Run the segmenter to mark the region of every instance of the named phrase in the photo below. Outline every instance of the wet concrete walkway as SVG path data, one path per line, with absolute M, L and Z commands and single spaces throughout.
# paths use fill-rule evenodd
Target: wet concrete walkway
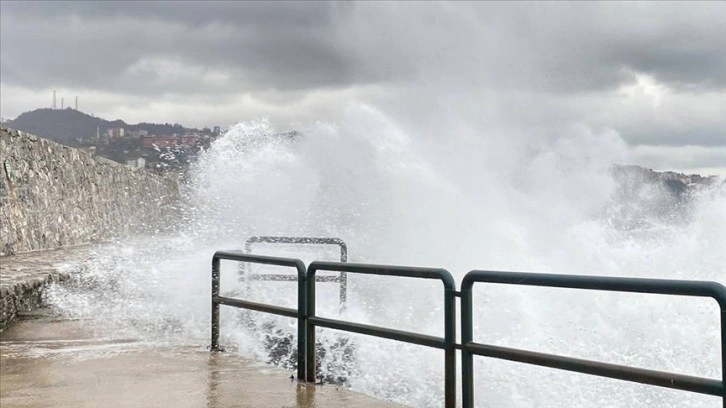
M 272 367 L 246 361 L 231 353 L 210 353 L 202 348 L 152 345 L 128 339 L 97 338 L 89 334 L 84 321 L 63 321 L 44 315 L 37 319 L 21 320 L 0 334 L 0 406 L 4 408 L 83 407 L 130 407 L 221 408 L 244 407 L 308 408 L 341 407 L 400 407 L 399 405 L 386 403 L 331 385 L 306 385 L 291 381 L 289 372 Z

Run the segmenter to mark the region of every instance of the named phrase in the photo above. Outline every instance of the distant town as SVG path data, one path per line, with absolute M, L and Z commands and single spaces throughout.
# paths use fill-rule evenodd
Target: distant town
M 221 135 L 220 127 L 198 129 L 185 127 L 179 124 L 156 124 L 152 123 L 126 124 L 123 120 L 107 121 L 71 108 L 60 109 L 46 108 L 23 113 L 15 119 L 3 123 L 3 125 L 55 141 L 121 163 L 138 168 L 143 168 L 158 173 L 168 173 L 175 172 L 184 177 L 190 164 L 202 150 L 207 149 L 215 139 Z
M 187 169 L 190 160 L 197 156 L 200 151 L 208 148 L 213 140 L 221 134 L 220 128 L 216 126 L 212 130 L 208 129 L 158 134 L 151 133 L 146 130 L 137 130 L 120 127 L 105 128 L 103 132 L 98 127 L 96 137 L 75 138 L 75 147 L 133 167 L 144 168 L 160 173 L 172 171 L 183 171 Z

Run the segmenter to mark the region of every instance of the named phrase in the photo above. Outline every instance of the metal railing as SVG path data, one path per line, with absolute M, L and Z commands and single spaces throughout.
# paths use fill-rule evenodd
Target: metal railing
M 380 265 L 322 262 L 316 261 L 309 265 L 307 275 L 307 328 L 306 333 L 308 337 L 307 348 L 307 361 L 315 361 L 315 326 L 358 333 L 441 349 L 445 350 L 445 407 L 453 407 L 456 401 L 455 354 L 455 281 L 449 272 L 443 269 L 424 268 Z M 318 271 L 342 271 L 359 274 L 392 276 L 427 279 L 434 279 L 442 281 L 444 288 L 444 338 L 368 325 L 318 317 L 316 315 L 315 275 Z M 315 381 L 315 364 L 307 364 L 307 382 Z
M 298 352 L 297 365 L 298 378 L 304 378 L 306 358 L 305 352 L 306 348 L 305 317 L 307 293 L 305 285 L 306 273 L 305 265 L 301 260 L 257 255 L 250 255 L 234 251 L 219 251 L 214 254 L 212 262 L 212 280 L 211 301 L 212 305 L 211 318 L 211 350 L 219 350 L 220 320 L 220 305 L 224 305 L 290 317 L 298 319 Z M 291 267 L 296 268 L 298 284 L 298 306 L 297 310 L 220 296 L 220 263 L 222 259 L 235 261 Z
M 477 355 L 657 386 L 721 397 L 726 408 L 726 286 L 713 282 L 667 280 L 489 271 L 471 271 L 462 279 L 461 292 L 456 292 L 455 281 L 449 272 L 443 269 L 314 261 L 306 268 L 301 260 L 220 251 L 214 254 L 212 265 L 212 350 L 219 349 L 219 305 L 225 305 L 298 318 L 298 362 L 297 367 L 298 379 L 316 382 L 316 353 L 315 326 L 358 333 L 441 349 L 445 350 L 445 407 L 452 408 L 456 405 L 456 373 L 455 350 L 460 348 L 462 355 L 462 403 L 464 408 L 474 407 L 473 356 Z M 476 283 L 504 284 L 624 292 L 704 297 L 714 298 L 719 304 L 721 311 L 721 362 L 722 380 L 703 378 L 516 349 L 478 343 L 473 341 L 473 306 L 472 287 Z M 316 316 L 315 284 L 317 271 L 328 271 L 441 280 L 444 285 L 444 336 L 440 337 L 320 317 Z M 219 296 L 220 259 L 293 267 L 297 269 L 298 293 L 298 310 L 291 309 Z M 456 344 L 455 299 L 461 296 L 461 344 Z
M 347 262 L 348 254 L 347 244 L 342 239 L 325 237 L 303 237 L 281 236 L 251 236 L 245 243 L 245 252 L 249 254 L 252 249 L 252 245 L 256 243 L 278 244 L 331 245 L 338 246 L 340 250 L 340 262 Z M 347 298 L 347 277 L 346 273 L 341 271 L 339 276 L 319 276 L 315 278 L 319 282 L 339 282 L 339 296 L 341 308 L 344 308 Z M 288 281 L 297 279 L 294 276 L 274 274 L 248 274 L 248 278 L 252 280 L 275 281 Z M 245 273 L 241 269 L 240 273 Z
M 474 407 L 474 390 L 473 355 L 478 355 L 604 377 L 724 397 L 724 385 L 726 381 L 726 337 L 724 333 L 726 326 L 726 288 L 714 282 L 684 281 L 611 277 L 566 275 L 485 271 L 471 271 L 463 279 L 461 288 L 462 366 L 462 400 L 464 408 Z M 477 343 L 473 340 L 472 288 L 475 282 L 578 289 L 653 294 L 676 295 L 714 298 L 719 303 L 721 310 L 721 357 L 722 381 L 618 365 Z M 722 403 L 726 407 L 726 400 Z

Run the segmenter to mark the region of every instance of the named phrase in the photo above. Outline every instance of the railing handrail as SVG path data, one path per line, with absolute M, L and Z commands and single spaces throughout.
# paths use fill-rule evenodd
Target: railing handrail
M 489 283 L 576 289 L 653 294 L 691 296 L 695 297 L 709 297 L 714 299 L 718 302 L 722 309 L 726 309 L 726 287 L 716 282 L 710 281 L 701 281 L 643 278 L 579 275 L 497 271 L 489 270 L 472 270 L 464 276 L 462 280 L 461 291 L 470 290 L 475 282 L 485 282 Z
M 215 252 L 212 259 L 226 260 L 230 260 L 263 264 L 294 267 L 301 266 L 305 269 L 305 265 L 300 259 L 261 255 L 255 255 L 236 250 L 221 250 Z
M 253 243 L 272 243 L 295 244 L 331 245 L 336 245 L 340 247 L 341 251 L 341 257 L 346 259 L 341 259 L 341 263 L 347 261 L 347 245 L 344 240 L 334 237 L 304 237 L 282 236 L 253 236 L 248 238 L 245 244 L 245 249 L 248 253 Z
M 413 267 L 393 265 L 353 263 L 348 263 L 324 261 L 314 261 L 308 267 L 308 274 L 315 274 L 318 270 L 323 271 L 339 271 L 364 274 L 375 275 L 394 276 L 416 278 L 441 280 L 445 289 L 455 290 L 455 282 L 452 276 L 447 270 L 439 268 L 417 267 Z

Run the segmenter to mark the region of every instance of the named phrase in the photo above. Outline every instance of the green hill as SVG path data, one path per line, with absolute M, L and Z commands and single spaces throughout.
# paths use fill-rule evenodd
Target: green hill
M 71 108 L 62 109 L 53 109 L 45 108 L 23 113 L 17 118 L 6 123 L 8 127 L 23 131 L 67 145 L 76 145 L 76 139 L 86 139 L 96 137 L 97 131 L 104 135 L 107 128 L 122 127 L 128 130 L 143 130 L 155 135 L 162 135 L 181 134 L 192 131 L 199 131 L 195 129 L 186 128 L 179 124 L 164 124 L 142 123 L 130 125 L 121 120 L 110 121 L 95 117 Z

